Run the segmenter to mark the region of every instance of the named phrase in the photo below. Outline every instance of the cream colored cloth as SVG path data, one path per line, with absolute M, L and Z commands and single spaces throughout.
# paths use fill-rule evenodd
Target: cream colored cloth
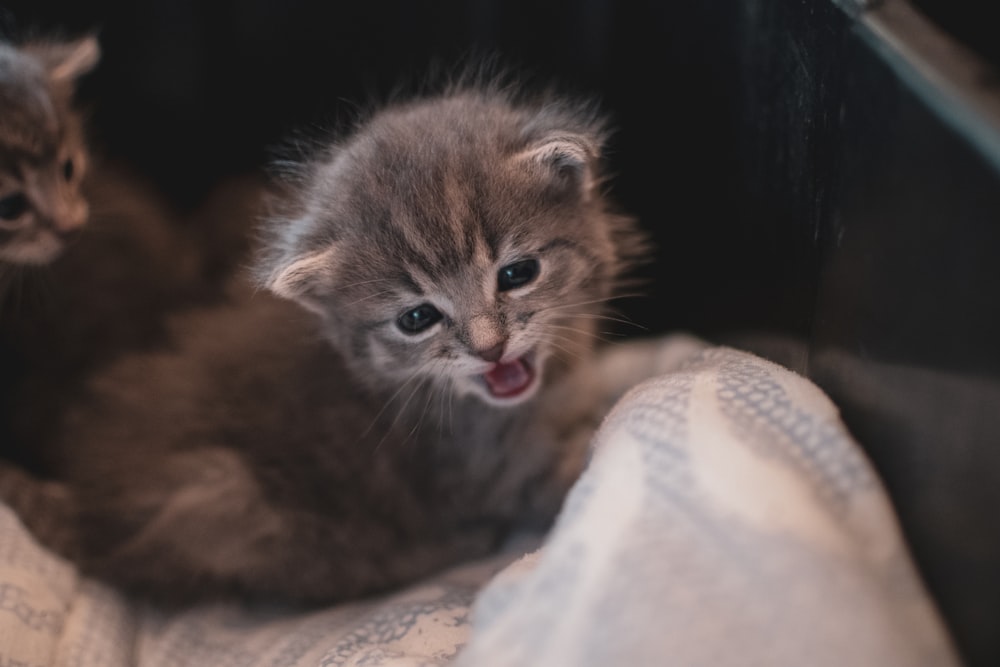
M 168 616 L 129 600 L 104 585 L 78 577 L 70 565 L 39 548 L 8 509 L 0 507 L 0 666 L 5 667 L 148 667 L 178 667 L 364 665 L 443 665 L 449 662 L 468 638 L 468 610 L 478 589 L 511 559 L 510 555 L 464 566 L 410 589 L 383 598 L 307 612 L 277 607 L 246 608 L 233 605 L 211 605 Z
M 592 462 L 572 491 L 558 523 L 541 548 L 502 569 L 525 550 L 466 566 L 387 597 L 313 611 L 211 605 L 168 616 L 147 608 L 96 582 L 80 578 L 69 564 L 39 548 L 10 511 L 0 506 L 0 667 L 257 667 L 404 666 L 517 667 L 795 665 L 948 666 L 958 664 L 936 611 L 913 569 L 882 486 L 824 395 L 808 381 L 756 357 L 725 348 L 709 348 L 682 337 L 664 342 L 661 356 L 681 366 L 632 390 L 608 415 L 596 437 Z

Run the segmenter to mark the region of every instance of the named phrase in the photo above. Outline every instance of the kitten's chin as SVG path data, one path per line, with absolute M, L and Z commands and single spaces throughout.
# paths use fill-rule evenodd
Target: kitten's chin
M 503 407 L 516 405 L 526 401 L 536 394 L 541 383 L 541 377 L 534 352 L 529 353 L 515 359 L 494 364 L 488 371 L 475 377 L 475 382 L 478 392 L 488 403 Z
M 43 237 L 31 243 L 19 244 L 6 247 L 0 247 L 0 260 L 15 264 L 32 265 L 45 265 L 56 259 L 61 253 L 64 245 L 54 237 Z

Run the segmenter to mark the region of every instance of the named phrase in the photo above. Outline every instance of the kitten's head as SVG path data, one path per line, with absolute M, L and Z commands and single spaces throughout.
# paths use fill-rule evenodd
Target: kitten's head
M 85 223 L 89 210 L 79 188 L 87 160 L 80 120 L 71 107 L 75 81 L 96 64 L 99 54 L 96 39 L 90 37 L 74 42 L 33 42 L 18 48 L 0 42 L 0 261 L 22 264 L 44 264 L 55 258 L 63 247 L 66 238 Z
M 296 301 L 322 316 L 329 336 L 359 376 L 385 388 L 420 379 L 452 392 L 473 393 L 493 405 L 514 405 L 534 395 L 554 363 L 570 364 L 589 353 L 596 317 L 611 296 L 624 264 L 640 248 L 632 220 L 612 211 L 602 192 L 598 158 L 606 132 L 592 109 L 553 98 L 519 101 L 495 89 L 461 90 L 383 109 L 340 144 L 305 166 L 282 211 L 272 216 L 261 275 L 271 291 Z

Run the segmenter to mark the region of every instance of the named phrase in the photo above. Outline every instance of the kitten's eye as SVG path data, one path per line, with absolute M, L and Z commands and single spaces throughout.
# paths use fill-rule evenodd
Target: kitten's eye
M 404 333 L 415 334 L 425 330 L 442 319 L 442 314 L 433 306 L 429 304 L 423 304 L 405 313 L 398 318 L 397 324 Z
M 20 217 L 28 208 L 28 201 L 26 196 L 22 193 L 15 193 L 0 199 L 0 219 L 8 220 L 12 221 Z
M 526 259 L 508 265 L 501 268 L 498 273 L 498 288 L 501 292 L 506 291 L 520 287 L 529 283 L 537 276 L 539 269 L 539 262 L 535 259 Z
M 71 180 L 75 172 L 74 165 L 72 159 L 67 159 L 63 165 L 63 173 L 64 177 L 67 181 Z

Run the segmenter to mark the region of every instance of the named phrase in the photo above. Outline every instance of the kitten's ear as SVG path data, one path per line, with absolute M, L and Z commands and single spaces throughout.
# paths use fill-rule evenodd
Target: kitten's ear
M 333 244 L 323 249 L 303 254 L 288 253 L 284 256 L 278 257 L 270 272 L 263 276 L 264 286 L 274 294 L 297 302 L 306 308 L 315 312 L 322 312 L 322 296 L 331 287 L 334 277 L 335 268 L 339 254 L 337 245 Z
M 92 35 L 74 41 L 66 42 L 43 42 L 26 45 L 26 50 L 40 60 L 48 73 L 51 80 L 58 83 L 73 83 L 76 79 L 90 71 L 96 66 L 100 58 L 100 49 L 97 39 Z
M 555 183 L 566 188 L 574 188 L 585 197 L 589 195 L 595 184 L 596 163 L 599 155 L 599 149 L 595 142 L 586 136 L 574 134 L 560 134 L 547 137 L 517 155 L 519 161 L 540 166 L 553 178 Z

